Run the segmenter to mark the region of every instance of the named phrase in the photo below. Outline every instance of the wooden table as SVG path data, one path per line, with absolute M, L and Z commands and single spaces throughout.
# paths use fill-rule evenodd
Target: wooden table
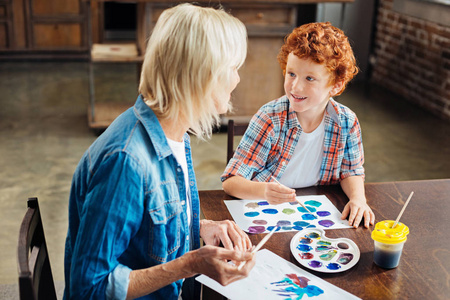
M 400 221 L 409 226 L 410 232 L 404 248 L 400 263 L 397 268 L 388 270 L 380 268 L 373 263 L 373 253 L 374 247 L 371 233 L 373 226 L 369 228 L 325 230 L 328 238 L 344 237 L 352 239 L 359 247 L 361 254 L 359 262 L 350 270 L 333 274 L 320 273 L 304 268 L 309 272 L 363 299 L 450 299 L 450 236 L 449 232 L 450 194 L 450 179 L 378 183 L 365 183 L 367 199 L 376 216 L 376 222 L 384 220 L 395 220 L 411 191 L 415 193 Z M 233 199 L 220 189 L 212 191 L 200 191 L 201 208 L 206 219 L 214 220 L 233 219 L 223 201 Z M 291 254 L 289 244 L 296 232 L 277 233 L 262 247 L 270 250 L 285 259 L 303 268 Z M 339 186 L 320 186 L 301 189 L 297 189 L 297 195 L 326 195 L 341 212 L 348 200 Z M 255 245 L 263 238 L 265 234 L 250 235 L 251 242 Z

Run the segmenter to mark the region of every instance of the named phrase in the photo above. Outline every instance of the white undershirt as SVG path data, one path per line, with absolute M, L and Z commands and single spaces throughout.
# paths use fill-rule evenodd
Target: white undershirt
M 325 133 L 324 128 L 324 118 L 321 123 L 314 131 L 309 133 L 301 132 L 299 139 L 292 156 L 279 182 L 291 188 L 299 188 L 317 185 L 320 178 L 320 171 L 323 155 L 323 146 Z
M 185 145 L 184 141 L 180 142 L 174 141 L 170 139 L 167 139 L 170 147 L 178 163 L 180 164 L 183 171 L 185 182 L 186 190 L 187 208 L 188 224 L 190 227 L 191 221 L 191 216 L 190 197 L 189 180 L 188 169 L 185 150 Z

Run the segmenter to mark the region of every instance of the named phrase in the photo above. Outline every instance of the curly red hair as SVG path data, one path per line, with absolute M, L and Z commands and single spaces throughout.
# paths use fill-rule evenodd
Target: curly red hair
M 284 74 L 285 73 L 288 56 L 291 52 L 301 59 L 310 59 L 319 64 L 324 64 L 331 75 L 330 86 L 341 81 L 344 83 L 343 88 L 336 95 L 342 94 L 347 84 L 358 72 L 358 68 L 356 65 L 356 60 L 349 42 L 343 31 L 333 26 L 328 22 L 321 23 L 312 23 L 306 24 L 294 29 L 291 34 L 285 38 L 285 43 L 281 48 L 277 57 Z

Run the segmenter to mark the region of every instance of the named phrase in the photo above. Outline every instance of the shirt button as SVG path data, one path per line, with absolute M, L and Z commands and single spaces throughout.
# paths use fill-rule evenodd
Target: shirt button
M 184 206 L 186 202 L 184 200 L 180 202 L 182 203 L 181 204 Z
M 189 241 L 189 236 L 190 235 L 186 236 L 186 241 Z
M 194 181 L 190 181 L 190 186 L 194 186 L 195 182 L 194 184 Z
M 282 166 L 285 166 L 286 164 L 286 162 L 284 161 L 282 161 Z
M 177 168 L 177 171 L 180 172 L 181 172 L 181 168 Z

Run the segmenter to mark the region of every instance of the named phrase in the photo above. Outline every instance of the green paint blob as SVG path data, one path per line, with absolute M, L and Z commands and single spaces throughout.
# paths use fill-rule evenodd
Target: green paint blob
M 281 211 L 285 214 L 289 215 L 295 213 L 295 210 L 290 208 L 286 208 Z

